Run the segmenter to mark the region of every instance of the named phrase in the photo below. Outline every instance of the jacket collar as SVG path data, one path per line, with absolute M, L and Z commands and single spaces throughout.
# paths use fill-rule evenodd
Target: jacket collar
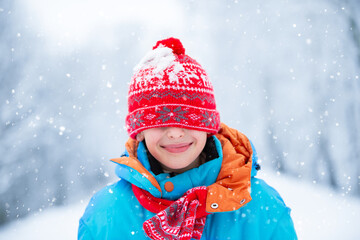
M 206 209 L 207 212 L 220 212 L 236 210 L 251 200 L 249 191 L 250 187 L 250 183 L 253 154 L 251 143 L 246 136 L 235 130 L 228 127 L 222 123 L 219 133 L 213 136 L 219 157 L 203 164 L 197 168 L 192 169 L 176 176 L 172 177 L 167 173 L 163 173 L 156 175 L 151 172 L 150 165 L 146 154 L 146 150 L 144 144 L 131 139 L 126 144 L 126 151 L 125 156 L 111 160 L 117 164 L 116 172 L 119 177 L 141 188 L 146 190 L 156 197 L 172 200 L 178 199 L 188 190 L 194 187 L 201 186 L 207 186 L 208 192 L 207 196 Z M 172 191 L 166 191 L 165 184 L 170 181 L 174 187 Z
M 186 172 L 171 177 L 169 173 L 161 173 L 156 175 L 152 172 L 148 158 L 147 151 L 143 142 L 138 143 L 137 150 L 137 159 L 148 173 L 149 174 L 142 174 L 150 178 L 142 177 L 142 181 L 139 181 L 138 170 L 136 169 L 129 168 L 123 164 L 123 158 L 119 159 L 113 159 L 113 161 L 120 164 L 116 167 L 116 172 L 118 176 L 141 188 L 146 190 L 155 196 L 171 200 L 175 200 L 181 197 L 189 189 L 200 186 L 208 186 L 214 183 L 220 171 L 223 157 L 221 143 L 215 136 L 211 136 L 214 140 L 216 149 L 218 153 L 218 157 Z M 171 183 L 174 187 L 171 191 L 167 191 L 165 185 Z M 149 181 L 153 183 L 154 179 L 158 184 L 149 184 Z M 158 187 L 155 187 L 150 185 L 154 185 Z

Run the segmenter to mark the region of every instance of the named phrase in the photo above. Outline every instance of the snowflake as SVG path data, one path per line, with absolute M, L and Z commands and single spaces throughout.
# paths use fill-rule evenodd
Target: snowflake
M 180 105 L 179 107 L 178 107 L 172 111 L 168 107 L 164 106 L 161 111 L 158 111 L 156 112 L 162 114 L 156 119 L 162 120 L 163 123 L 169 121 L 167 120 L 173 119 L 178 122 L 180 122 L 183 118 L 183 120 L 187 120 L 189 118 L 187 118 L 183 115 L 185 114 L 189 111 L 182 110 Z
M 136 114 L 132 114 L 129 119 L 131 127 L 132 128 L 134 129 L 136 126 L 140 126 L 140 122 L 141 123 L 145 121 L 140 118 L 145 114 L 141 113 L 141 115 L 138 111 Z
M 203 113 L 202 116 L 205 118 L 202 120 L 203 124 L 204 122 L 207 128 L 210 124 L 213 128 L 215 126 L 216 122 L 216 115 L 213 113 L 212 112 L 209 116 L 209 112 L 206 111 L 204 115 Z

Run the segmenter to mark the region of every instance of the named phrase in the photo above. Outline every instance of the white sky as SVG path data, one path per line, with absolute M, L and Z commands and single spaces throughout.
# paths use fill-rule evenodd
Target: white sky
M 156 0 L 152 1 L 140 0 L 131 1 L 115 0 L 108 0 L 104 1 L 94 0 L 69 0 L 57 1 L 35 0 L 29 1 L 21 0 L 20 4 L 26 4 L 28 11 L 24 17 L 28 18 L 29 27 L 33 29 L 37 32 L 39 37 L 44 37 L 49 40 L 50 46 L 68 46 L 72 47 L 86 44 L 93 37 L 101 35 L 102 37 L 101 45 L 112 44 L 115 40 L 116 26 L 123 24 L 137 24 L 149 31 L 156 31 L 159 29 L 169 28 L 182 29 L 182 7 L 176 1 L 162 1 Z

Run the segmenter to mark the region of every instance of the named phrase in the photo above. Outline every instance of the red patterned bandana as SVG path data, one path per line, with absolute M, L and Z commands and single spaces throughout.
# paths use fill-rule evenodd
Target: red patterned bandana
M 143 227 L 149 238 L 156 240 L 177 240 L 200 239 L 205 225 L 206 217 L 209 213 L 205 211 L 207 191 L 206 186 L 196 187 L 189 190 L 179 199 L 175 201 L 172 201 L 156 198 L 146 191 L 137 187 L 132 184 L 133 192 L 143 207 L 152 212 L 158 214 L 144 222 Z

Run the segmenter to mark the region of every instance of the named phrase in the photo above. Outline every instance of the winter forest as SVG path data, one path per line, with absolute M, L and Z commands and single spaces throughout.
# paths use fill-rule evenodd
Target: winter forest
M 284 176 L 295 183 L 307 182 L 316 188 L 325 187 L 344 197 L 360 200 L 360 2 L 356 0 L 309 0 L 243 1 L 239 0 L 209 1 L 178 0 L 164 1 L 90 1 L 0 0 L 0 227 L 57 206 L 67 206 L 83 200 L 87 202 L 92 194 L 107 184 L 115 181 L 114 166 L 108 159 L 120 156 L 128 136 L 123 122 L 127 112 L 127 91 L 133 68 L 158 40 L 172 36 L 181 39 L 188 54 L 195 58 L 207 71 L 214 86 L 216 98 L 222 121 L 246 134 L 253 142 L 259 155 L 262 171 Z

